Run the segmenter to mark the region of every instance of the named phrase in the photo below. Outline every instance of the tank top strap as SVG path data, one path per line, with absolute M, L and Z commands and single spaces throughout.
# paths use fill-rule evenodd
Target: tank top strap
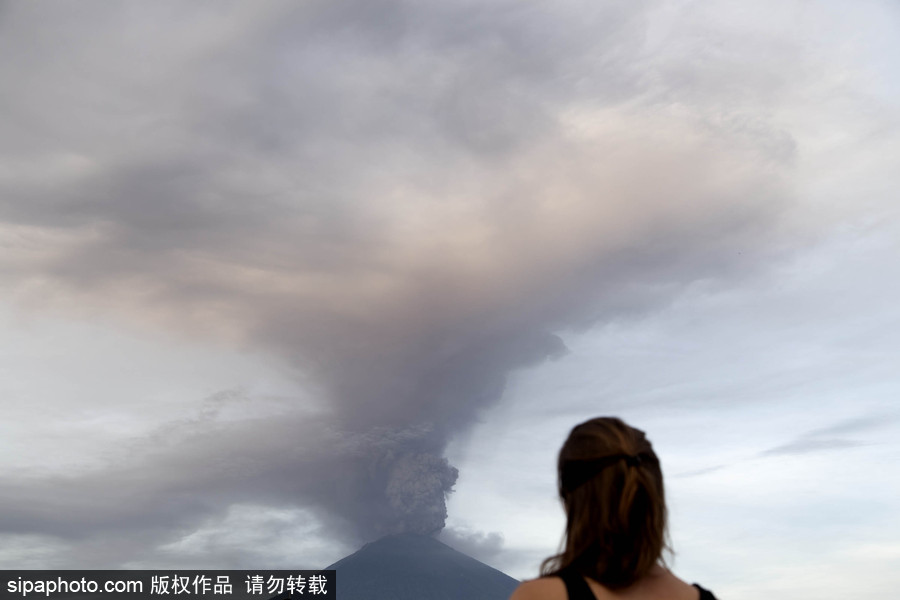
M 568 600 L 597 600 L 595 596 L 585 580 L 580 574 L 573 570 L 566 568 L 556 574 L 563 580 L 567 591 Z
M 713 594 L 708 590 L 702 587 L 698 584 L 694 583 L 695 584 L 691 584 L 700 591 L 700 595 L 699 600 L 717 600 Z

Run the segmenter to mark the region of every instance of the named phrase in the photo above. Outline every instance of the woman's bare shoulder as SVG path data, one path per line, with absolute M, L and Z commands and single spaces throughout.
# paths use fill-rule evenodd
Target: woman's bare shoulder
M 699 590 L 692 585 L 686 582 L 667 569 L 660 569 L 659 574 L 655 579 L 656 585 L 651 586 L 649 590 L 653 597 L 668 598 L 683 600 L 696 600 L 699 596 Z
M 537 579 L 526 581 L 520 584 L 512 594 L 509 600 L 567 600 L 567 595 L 565 585 L 559 577 L 543 577 Z

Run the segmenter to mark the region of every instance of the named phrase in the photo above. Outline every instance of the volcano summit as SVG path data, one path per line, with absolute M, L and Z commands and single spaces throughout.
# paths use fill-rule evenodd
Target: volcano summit
M 337 597 L 344 600 L 506 600 L 518 584 L 517 580 L 428 536 L 404 533 L 384 537 L 365 545 L 358 551 L 326 568 L 337 571 Z

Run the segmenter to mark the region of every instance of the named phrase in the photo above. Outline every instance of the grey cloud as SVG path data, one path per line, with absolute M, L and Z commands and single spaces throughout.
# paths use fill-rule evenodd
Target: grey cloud
M 680 83 L 661 96 L 652 73 L 666 66 L 642 49 L 650 3 L 554 3 L 553 8 L 499 5 L 383 1 L 193 5 L 131 3 L 112 9 L 88 3 L 62 12 L 18 4 L 0 26 L 0 90 L 15 118 L 1 126 L 0 157 L 11 166 L 0 180 L 0 231 L 11 239 L 0 262 L 0 284 L 21 302 L 74 314 L 96 314 L 276 354 L 315 384 L 330 410 L 325 414 L 193 425 L 195 436 L 156 436 L 122 461 L 91 472 L 6 482 L 0 529 L 77 538 L 146 534 L 145 548 L 190 529 L 200 518 L 238 502 L 306 503 L 347 539 L 403 529 L 438 531 L 456 472 L 441 456 L 447 442 L 501 396 L 508 373 L 566 353 L 557 332 L 664 306 L 691 280 L 736 277 L 766 261 L 788 204 L 790 135 L 753 112 L 751 136 L 727 119 L 703 121 Z
M 825 436 L 849 434 L 866 432 L 871 430 L 876 429 L 889 425 L 897 419 L 897 415 L 885 414 L 880 414 L 862 417 L 849 418 L 829 426 L 811 431 L 807 434 L 810 436 Z
M 805 454 L 815 452 L 859 447 L 865 444 L 859 441 L 836 438 L 804 438 L 763 451 L 762 456 L 792 455 L 799 454 Z
M 317 519 L 328 525 L 331 538 L 353 544 L 362 536 L 376 536 L 404 529 L 428 534 L 440 529 L 446 516 L 443 499 L 456 480 L 456 472 L 444 459 L 429 453 L 428 429 L 374 430 L 353 437 L 334 430 L 333 422 L 299 413 L 238 422 L 216 420 L 213 410 L 205 409 L 195 419 L 165 425 L 165 432 L 136 442 L 107 465 L 53 476 L 7 477 L 0 503 L 0 529 L 6 533 L 49 535 L 96 551 L 68 555 L 68 564 L 90 569 L 145 558 L 149 548 L 171 542 L 174 533 L 190 531 L 211 517 L 222 517 L 230 506 L 253 503 L 264 508 L 287 508 L 299 504 L 314 508 Z
M 678 478 L 687 478 L 700 476 L 719 471 L 727 466 L 723 464 L 684 472 L 674 474 L 673 477 Z
M 504 549 L 504 536 L 498 532 L 487 532 L 475 531 L 463 528 L 448 527 L 441 531 L 439 538 L 442 542 L 457 550 L 484 562 L 489 563 L 496 559 Z
M 849 434 L 858 434 L 868 432 L 888 424 L 896 419 L 895 415 L 883 414 L 844 419 L 832 425 L 812 430 L 798 437 L 794 440 L 763 451 L 760 456 L 770 456 L 804 454 L 823 451 L 853 448 L 866 445 L 868 442 L 839 437 Z

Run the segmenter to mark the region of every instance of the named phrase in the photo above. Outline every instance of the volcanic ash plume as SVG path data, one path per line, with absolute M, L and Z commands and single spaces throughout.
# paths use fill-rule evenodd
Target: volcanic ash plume
M 320 485 L 311 499 L 344 519 L 362 539 L 370 540 L 383 535 L 399 533 L 436 534 L 443 528 L 447 517 L 446 500 L 457 479 L 458 471 L 441 456 L 441 448 L 434 445 L 435 434 L 431 427 L 411 427 L 403 429 L 390 429 L 379 427 L 364 433 L 352 434 L 345 431 L 336 432 L 331 447 L 335 461 L 315 476 Z
M 142 3 L 140 15 L 92 4 L 98 15 L 52 11 L 40 3 L 18 3 L 3 20 L 0 87 L 18 122 L 32 114 L 34 128 L 0 135 L 0 151 L 23 154 L 0 179 L 0 285 L 24 306 L 182 335 L 195 342 L 236 346 L 288 365 L 304 390 L 277 419 L 247 407 L 241 419 L 213 417 L 161 428 L 97 471 L 9 481 L 0 502 L 0 532 L 55 535 L 81 548 L 89 537 L 115 556 L 94 556 L 100 565 L 120 564 L 130 543 L 139 556 L 238 504 L 310 510 L 353 543 L 388 532 L 436 533 L 443 527 L 457 471 L 442 457 L 448 444 L 502 397 L 508 374 L 566 353 L 560 334 L 663 307 L 687 285 L 736 277 L 765 260 L 788 199 L 791 136 L 766 119 L 770 111 L 758 94 L 698 95 L 678 83 L 732 75 L 728 62 L 656 62 L 643 46 L 653 12 L 643 3 L 597 2 L 509 3 L 473 11 L 472 2 L 376 2 L 220 3 Z M 37 34 L 56 18 L 66 43 Z M 132 403 L 149 402 L 146 391 L 136 390 Z M 150 55 L 159 63 L 135 76 Z M 743 75 L 723 87 L 740 92 Z M 772 98 L 806 96 L 778 89 Z
M 444 458 L 429 454 L 408 454 L 399 458 L 391 467 L 384 493 L 386 501 L 392 512 L 393 522 L 387 521 L 386 533 L 398 533 L 405 532 L 423 534 L 434 534 L 443 529 L 447 515 L 445 499 L 458 477 L 458 471 Z

